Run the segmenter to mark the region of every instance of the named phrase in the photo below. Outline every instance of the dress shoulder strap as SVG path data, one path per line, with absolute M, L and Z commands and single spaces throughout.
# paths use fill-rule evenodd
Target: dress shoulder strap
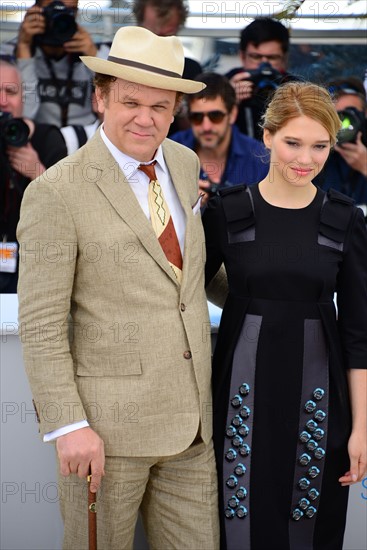
M 224 213 L 227 221 L 229 232 L 237 232 L 242 231 L 254 225 L 255 223 L 255 216 L 253 198 L 249 186 L 243 185 L 239 185 L 219 190 L 219 195 L 221 196 Z
M 347 232 L 354 210 L 355 212 L 354 200 L 335 190 L 329 189 L 325 195 L 321 210 L 318 243 L 324 245 L 343 251 Z

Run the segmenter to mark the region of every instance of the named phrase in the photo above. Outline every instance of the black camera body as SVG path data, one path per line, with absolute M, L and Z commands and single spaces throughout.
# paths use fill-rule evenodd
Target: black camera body
M 248 70 L 251 76 L 247 80 L 253 82 L 255 91 L 271 90 L 275 90 L 283 80 L 284 75 L 275 69 L 273 68 L 271 64 L 267 62 L 262 62 L 257 69 L 253 70 Z
M 211 197 L 217 196 L 220 184 L 218 183 L 211 183 L 209 188 L 206 191 L 209 195 Z
M 0 141 L 1 147 L 1 151 L 3 152 L 7 146 L 21 147 L 27 144 L 29 136 L 29 128 L 22 118 L 13 118 L 10 112 L 4 112 L 0 111 L 0 133 L 1 137 Z
M 267 101 L 271 93 L 275 91 L 279 86 L 288 82 L 301 80 L 297 76 L 287 73 L 283 73 L 273 68 L 271 64 L 267 62 L 262 62 L 256 70 L 250 70 L 246 71 L 252 76 L 246 79 L 254 83 L 253 96 L 257 103 Z
M 55 46 L 61 46 L 72 38 L 77 30 L 77 24 L 75 18 L 75 13 L 73 9 L 66 7 L 63 2 L 56 0 L 44 7 L 42 12 L 45 19 L 46 28 L 44 34 L 37 36 L 36 40 L 37 44 L 41 44 Z
M 204 189 L 204 187 L 202 190 L 209 194 L 210 197 L 216 196 L 218 194 L 218 190 L 220 183 L 215 183 L 211 180 L 206 172 L 201 169 L 200 174 L 200 176 L 199 176 L 201 180 L 209 182 L 209 187 Z
M 354 107 L 348 107 L 338 112 L 339 117 L 342 123 L 342 127 L 338 133 L 337 137 L 337 141 L 338 145 L 342 145 L 344 143 L 355 143 L 359 132 L 362 132 L 362 140 L 366 147 L 367 145 L 367 138 L 366 119 L 364 113 L 360 111 Z

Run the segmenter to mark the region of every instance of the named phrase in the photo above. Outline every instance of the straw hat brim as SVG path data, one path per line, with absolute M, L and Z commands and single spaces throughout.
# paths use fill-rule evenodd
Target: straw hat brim
M 135 83 L 155 88 L 176 91 L 190 94 L 199 92 L 205 88 L 205 84 L 200 82 L 176 77 L 172 77 L 158 74 L 148 70 L 132 67 L 125 66 L 115 62 L 91 56 L 80 56 L 81 61 L 91 70 L 95 72 L 112 76 Z

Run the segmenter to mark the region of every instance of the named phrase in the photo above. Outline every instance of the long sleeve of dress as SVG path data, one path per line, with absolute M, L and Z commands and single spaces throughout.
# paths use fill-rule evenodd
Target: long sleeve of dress
M 354 368 L 367 369 L 367 231 L 362 211 L 358 209 L 352 221 L 346 245 L 345 256 L 338 275 L 337 286 L 338 324 L 344 357 L 344 363 L 347 369 Z

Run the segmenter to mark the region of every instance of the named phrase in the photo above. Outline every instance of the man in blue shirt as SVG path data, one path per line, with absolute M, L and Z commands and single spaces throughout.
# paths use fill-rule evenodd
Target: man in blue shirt
M 195 151 L 200 159 L 201 169 L 199 185 L 203 191 L 213 194 L 217 191 L 218 185 L 222 188 L 238 184 L 254 184 L 264 178 L 267 173 L 269 160 L 267 152 L 260 142 L 241 133 L 234 124 L 237 116 L 237 109 L 235 91 L 225 76 L 214 73 L 205 73 L 195 78 L 205 83 L 207 87 L 203 90 L 187 98 L 188 106 L 188 115 L 191 125 L 189 129 L 173 134 L 171 138 Z

